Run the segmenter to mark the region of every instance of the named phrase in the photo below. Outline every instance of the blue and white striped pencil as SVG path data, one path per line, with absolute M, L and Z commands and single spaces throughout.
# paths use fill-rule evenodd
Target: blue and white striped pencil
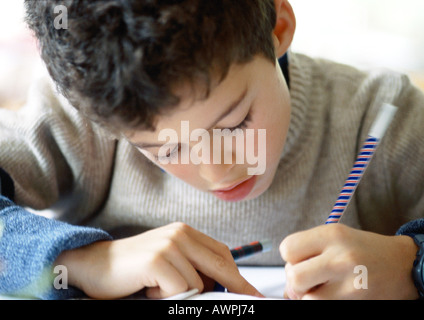
M 371 128 L 367 138 L 362 147 L 359 153 L 351 171 L 348 177 L 330 214 L 325 223 L 326 224 L 338 223 L 345 211 L 361 179 L 373 156 L 378 146 L 393 118 L 398 108 L 389 104 L 383 104 L 376 119 Z

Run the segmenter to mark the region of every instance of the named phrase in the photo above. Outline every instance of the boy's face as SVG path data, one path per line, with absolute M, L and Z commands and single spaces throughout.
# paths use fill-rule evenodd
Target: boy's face
M 268 189 L 272 182 L 284 147 L 290 119 L 290 100 L 287 86 L 278 63 L 274 64 L 260 55 L 246 65 L 232 65 L 226 78 L 212 89 L 207 99 L 193 99 L 187 87 L 180 91 L 183 97 L 180 104 L 168 114 L 159 118 L 155 131 L 140 131 L 128 133 L 126 138 L 148 158 L 164 170 L 200 190 L 210 192 L 220 199 L 228 201 L 238 201 L 256 198 Z M 225 142 L 226 131 L 221 130 L 228 128 L 234 130 L 237 126 L 241 129 L 233 131 L 234 137 Z M 249 175 L 248 168 L 258 168 L 255 175 Z M 248 132 L 253 133 L 254 139 L 248 138 Z M 214 133 L 222 133 L 218 139 Z M 256 158 L 256 165 L 251 161 Z

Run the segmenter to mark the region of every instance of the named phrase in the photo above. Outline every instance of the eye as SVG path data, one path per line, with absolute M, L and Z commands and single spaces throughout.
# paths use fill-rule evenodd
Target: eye
M 165 155 L 167 156 L 161 156 L 161 157 L 157 155 L 153 155 L 154 159 L 157 161 L 168 160 L 174 157 L 174 156 L 178 156 L 178 154 L 181 149 L 181 143 L 178 143 L 170 152 Z
M 233 131 L 237 129 L 245 129 L 250 121 L 251 121 L 251 119 L 250 112 L 241 123 L 234 127 L 228 128 L 224 128 L 229 130 L 232 131 Z

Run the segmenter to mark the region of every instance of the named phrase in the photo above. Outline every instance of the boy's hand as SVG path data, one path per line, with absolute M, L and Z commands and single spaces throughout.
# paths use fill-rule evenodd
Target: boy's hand
M 285 268 L 287 280 L 285 296 L 291 299 L 418 299 L 418 294 L 412 279 L 411 272 L 417 249 L 413 239 L 407 236 L 385 236 L 374 233 L 353 229 L 341 224 L 324 225 L 288 236 L 280 245 L 280 251 L 283 258 L 287 263 Z M 360 269 L 355 271 L 355 266 L 363 266 L 367 269 Z M 366 290 L 363 281 L 367 281 Z
M 195 288 L 203 292 L 204 286 L 200 273 L 217 281 L 234 293 L 263 296 L 242 277 L 227 246 L 182 223 L 175 223 L 146 232 L 136 236 L 114 241 L 102 241 L 77 249 L 63 252 L 55 262 L 67 266 L 70 284 L 82 289 L 89 297 L 107 299 L 124 297 L 147 287 L 146 295 L 151 298 L 165 298 Z

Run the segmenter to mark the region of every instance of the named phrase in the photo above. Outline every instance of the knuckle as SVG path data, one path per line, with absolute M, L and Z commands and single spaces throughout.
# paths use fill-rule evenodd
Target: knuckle
M 349 268 L 352 266 L 361 264 L 361 260 L 362 260 L 360 255 L 357 251 L 353 250 L 346 250 L 340 260 L 345 261 L 345 266 Z
M 343 225 L 339 223 L 338 224 L 334 224 L 323 226 L 328 228 L 328 230 L 325 230 L 326 234 L 332 239 L 336 241 L 340 241 L 345 240 L 346 236 L 346 227 Z
M 218 246 L 220 250 L 220 251 L 225 252 L 231 253 L 230 252 L 230 251 L 229 247 L 225 244 L 221 242 L 218 242 Z
M 169 225 L 171 229 L 176 230 L 186 230 L 188 227 L 188 225 L 182 222 L 174 222 Z
M 162 248 L 161 252 L 173 252 L 177 250 L 178 250 L 178 248 L 176 244 L 172 238 L 167 238 L 169 239 L 164 239 L 161 248 L 162 246 Z
M 349 272 L 351 268 L 353 270 L 353 266 L 359 264 L 360 259 L 357 253 L 352 250 L 346 250 L 346 251 L 334 258 L 331 263 L 331 268 L 334 273 L 338 273 L 339 274 Z
M 217 256 L 215 262 L 215 266 L 218 270 L 220 269 L 224 269 L 228 266 L 228 262 L 227 261 L 224 257 L 220 256 Z
M 157 252 L 158 253 L 153 253 L 145 257 L 144 262 L 146 264 L 148 272 L 153 272 L 153 271 L 158 269 L 159 268 L 163 265 L 164 261 L 163 255 L 161 253 Z
M 186 224 L 181 222 L 173 222 L 169 227 L 170 238 L 173 239 L 178 239 L 182 237 L 185 237 L 190 227 Z
M 226 258 L 228 259 L 228 258 L 232 259 L 231 251 L 229 247 L 225 244 L 220 242 L 217 244 L 217 248 L 222 255 Z
M 222 266 L 220 267 L 224 268 L 227 266 L 229 262 L 234 262 L 234 260 L 232 256 L 230 248 L 225 244 L 217 241 L 214 245 L 217 253 L 216 264 L 216 266 Z

